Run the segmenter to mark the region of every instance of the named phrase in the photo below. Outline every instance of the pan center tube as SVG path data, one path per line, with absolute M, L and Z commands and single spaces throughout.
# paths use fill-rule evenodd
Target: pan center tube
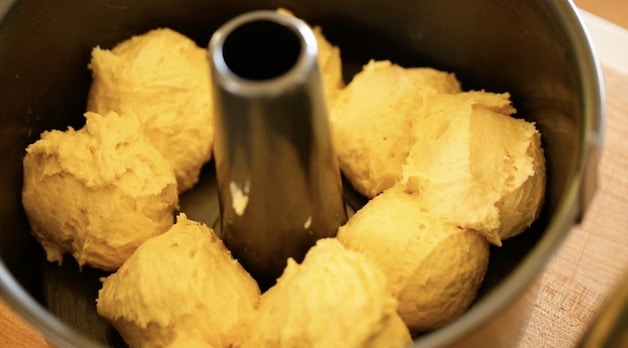
M 263 289 L 271 286 L 282 273 L 289 257 L 300 263 L 308 249 L 320 238 L 334 237 L 338 229 L 347 219 L 342 193 L 342 185 L 338 163 L 332 146 L 322 82 L 316 59 L 317 45 L 314 35 L 307 24 L 296 18 L 269 11 L 255 11 L 237 17 L 226 23 L 213 35 L 209 46 L 215 116 L 215 138 L 214 149 L 221 215 L 221 237 L 234 256 L 258 282 Z

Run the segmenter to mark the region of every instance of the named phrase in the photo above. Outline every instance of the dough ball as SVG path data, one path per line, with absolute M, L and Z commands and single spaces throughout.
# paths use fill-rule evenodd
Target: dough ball
M 316 38 L 318 46 L 318 50 L 317 61 L 321 75 L 326 101 L 329 108 L 333 107 L 340 91 L 344 86 L 344 81 L 342 75 L 342 67 L 340 49 L 329 42 L 324 35 L 321 27 L 315 25 L 312 30 Z M 276 11 L 281 14 L 294 17 L 293 13 L 285 8 L 280 8 Z
M 388 61 L 370 61 L 340 93 L 331 114 L 333 136 L 342 171 L 357 191 L 370 198 L 374 197 L 385 189 L 393 186 L 401 178 L 401 169 L 414 142 L 414 135 L 411 130 L 423 108 L 424 98 L 439 93 L 454 93 L 460 91 L 460 86 L 454 75 L 427 68 L 403 68 Z
M 232 343 L 231 330 L 237 330 L 239 324 L 252 313 L 260 295 L 260 291 L 256 283 L 231 255 L 222 242 L 207 226 L 187 219 L 184 214 L 180 214 L 175 225 L 168 232 L 144 242 L 118 271 L 105 279 L 98 295 L 97 306 L 98 313 L 109 320 L 131 347 L 157 347 L 182 345 L 226 347 Z
M 317 60 L 321 74 L 327 104 L 330 109 L 334 106 L 340 92 L 344 86 L 344 81 L 342 75 L 342 67 L 340 51 L 338 47 L 333 45 L 327 40 L 323 34 L 321 27 L 315 26 L 313 31 L 318 43 L 318 51 Z
M 422 209 L 418 197 L 394 188 L 385 191 L 370 201 L 351 218 L 338 232 L 338 239 L 350 250 L 361 252 L 376 263 L 386 276 L 389 290 L 399 302 L 398 312 L 412 332 L 426 331 L 438 328 L 460 316 L 473 301 L 486 273 L 489 257 L 488 244 L 483 237 L 473 231 L 460 228 L 433 218 Z
M 149 140 L 173 166 L 177 178 L 179 191 L 183 192 L 196 184 L 202 165 L 210 160 L 214 136 L 213 119 L 213 109 L 210 86 L 210 73 L 207 50 L 199 47 L 190 39 L 169 29 L 157 29 L 140 36 L 133 37 L 117 45 L 111 50 L 106 50 L 96 47 L 92 52 L 91 62 L 88 67 L 92 70 L 93 80 L 87 104 L 88 110 L 103 113 L 115 111 L 123 115 L 134 115 L 138 117 Z
M 244 337 L 243 347 L 402 347 L 411 341 L 408 331 L 395 310 L 397 304 L 394 298 L 387 293 L 385 277 L 373 263 L 361 254 L 346 250 L 335 238 L 320 239 L 315 246 L 311 248 L 300 265 L 289 258 L 288 264 L 276 285 L 263 294 L 258 311 L 246 330 L 242 330 Z
M 425 110 L 414 129 L 415 142 L 403 167 L 403 180 L 407 191 L 417 193 L 431 214 L 460 227 L 474 229 L 481 233 L 493 244 L 501 245 L 501 241 L 524 231 L 539 215 L 542 205 L 545 188 L 545 162 L 539 133 L 533 124 L 510 116 L 514 111 L 510 104 L 509 95 L 473 92 L 453 95 L 440 95 L 425 100 Z
M 141 136 L 139 121 L 132 117 L 123 117 L 113 112 L 104 116 L 87 112 L 85 126 L 77 131 L 71 128 L 64 132 L 55 130 L 42 133 L 41 139 L 27 147 L 24 163 L 23 205 L 35 236 L 45 249 L 49 261 L 61 262 L 65 253 L 71 253 L 80 265 L 87 265 L 107 270 L 115 270 L 128 258 L 143 241 L 166 231 L 173 223 L 173 214 L 178 204 L 176 181 L 172 168 L 159 152 Z

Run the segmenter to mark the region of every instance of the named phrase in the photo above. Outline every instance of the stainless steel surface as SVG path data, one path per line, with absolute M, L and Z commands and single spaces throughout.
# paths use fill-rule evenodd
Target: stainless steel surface
M 332 147 L 322 83 L 317 63 L 317 41 L 311 29 L 301 20 L 271 11 L 256 11 L 236 17 L 217 30 L 210 43 L 210 57 L 216 117 L 215 124 L 216 135 L 214 149 L 221 216 L 221 236 L 233 254 L 264 288 L 274 283 L 285 267 L 287 259 L 291 257 L 300 262 L 309 248 L 320 238 L 335 236 L 337 230 L 346 220 L 339 166 Z

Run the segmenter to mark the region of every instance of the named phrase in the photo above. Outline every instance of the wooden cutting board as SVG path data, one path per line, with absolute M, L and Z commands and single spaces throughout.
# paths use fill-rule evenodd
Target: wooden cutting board
M 607 96 L 606 109 L 605 141 L 600 166 L 600 179 L 597 194 L 582 224 L 574 227 L 562 246 L 550 261 L 546 269 L 538 280 L 540 289 L 534 305 L 532 316 L 519 340 L 519 347 L 571 347 L 575 346 L 621 281 L 628 276 L 628 200 L 628 76 L 609 68 L 603 68 Z M 12 311 L 0 300 L 0 347 L 52 347 L 41 334 L 34 330 Z
M 606 119 L 603 150 L 599 170 L 599 181 L 597 193 L 581 225 L 574 227 L 564 243 L 551 260 L 545 271 L 538 280 L 540 288 L 534 307 L 532 316 L 521 338 L 519 347 L 574 347 L 591 324 L 615 290 L 628 275 L 628 76 L 604 66 L 603 71 L 606 90 Z

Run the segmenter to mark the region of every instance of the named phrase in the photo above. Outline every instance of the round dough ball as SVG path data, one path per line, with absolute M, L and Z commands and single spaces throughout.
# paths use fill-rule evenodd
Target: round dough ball
M 245 330 L 242 330 L 243 340 L 241 347 L 374 347 L 401 347 L 410 343 L 411 339 L 408 331 L 396 312 L 396 300 L 387 292 L 385 277 L 373 263 L 361 254 L 347 250 L 334 238 L 320 239 L 308 252 L 300 265 L 291 259 L 275 286 L 262 295 L 258 311 Z
M 92 72 L 93 80 L 87 104 L 88 110 L 104 114 L 109 111 L 115 111 L 123 115 L 135 115 L 142 123 L 145 135 L 170 163 L 174 169 L 177 179 L 179 192 L 187 190 L 196 184 L 202 165 L 210 160 L 214 136 L 213 113 L 210 84 L 210 73 L 207 50 L 199 47 L 190 39 L 169 29 L 156 29 L 142 35 L 133 37 L 117 45 L 111 50 L 105 50 L 98 47 L 94 48 L 89 66 Z
M 331 110 L 334 106 L 340 92 L 344 87 L 344 81 L 342 75 L 342 66 L 340 52 L 339 48 L 331 44 L 324 36 L 321 28 L 317 26 L 313 28 L 313 32 L 317 40 L 318 46 L 318 51 L 317 60 L 321 74 L 326 101 L 329 109 Z
M 342 66 L 340 53 L 340 49 L 329 42 L 324 35 L 321 27 L 315 25 L 312 29 L 318 45 L 317 63 L 321 74 L 324 92 L 328 108 L 332 108 L 336 100 L 339 93 L 344 86 L 344 81 L 342 75 Z M 276 11 L 280 14 L 295 17 L 292 12 L 284 8 L 280 8 Z
M 454 75 L 427 68 L 403 68 L 388 61 L 370 61 L 340 93 L 331 114 L 333 136 L 342 171 L 357 191 L 370 198 L 374 197 L 385 189 L 393 186 L 401 178 L 401 169 L 414 141 L 412 129 L 422 110 L 424 101 L 429 95 L 440 93 L 454 93 L 460 91 L 460 86 Z
M 239 332 L 238 325 L 252 315 L 260 294 L 257 284 L 231 255 L 222 242 L 211 229 L 200 223 L 189 220 L 184 214 L 180 214 L 175 225 L 168 231 L 145 242 L 120 268 L 117 272 L 106 278 L 98 295 L 97 306 L 98 313 L 109 320 L 131 347 L 199 346 L 229 347 L 233 339 L 232 332 Z
M 41 139 L 27 147 L 24 162 L 23 205 L 34 235 L 46 250 L 47 260 L 61 262 L 65 253 L 71 253 L 80 265 L 87 265 L 107 270 L 115 270 L 128 258 L 143 241 L 166 231 L 173 223 L 173 214 L 178 204 L 176 181 L 172 168 L 159 152 L 142 137 L 138 121 L 132 117 L 122 117 L 113 112 L 105 116 L 87 112 L 85 126 L 77 131 L 71 128 L 64 132 L 55 130 L 42 133 Z
M 452 95 L 439 95 L 425 100 L 425 110 L 414 129 L 415 142 L 403 167 L 402 183 L 406 184 L 406 191 L 418 194 L 429 213 L 457 226 L 473 229 L 484 235 L 492 244 L 501 245 L 501 241 L 524 231 L 538 216 L 541 210 L 544 196 L 546 179 L 544 154 L 541 146 L 540 135 L 533 124 L 510 116 L 515 111 L 510 105 L 509 95 L 480 92 L 471 92 Z
M 370 201 L 351 218 L 338 232 L 338 238 L 348 249 L 361 252 L 375 262 L 386 275 L 389 290 L 399 301 L 398 312 L 413 333 L 436 329 L 460 316 L 472 302 L 482 282 L 488 266 L 489 252 L 488 244 L 484 238 L 473 231 L 462 229 L 433 218 L 423 210 L 417 196 L 407 194 L 396 187 L 385 191 Z

